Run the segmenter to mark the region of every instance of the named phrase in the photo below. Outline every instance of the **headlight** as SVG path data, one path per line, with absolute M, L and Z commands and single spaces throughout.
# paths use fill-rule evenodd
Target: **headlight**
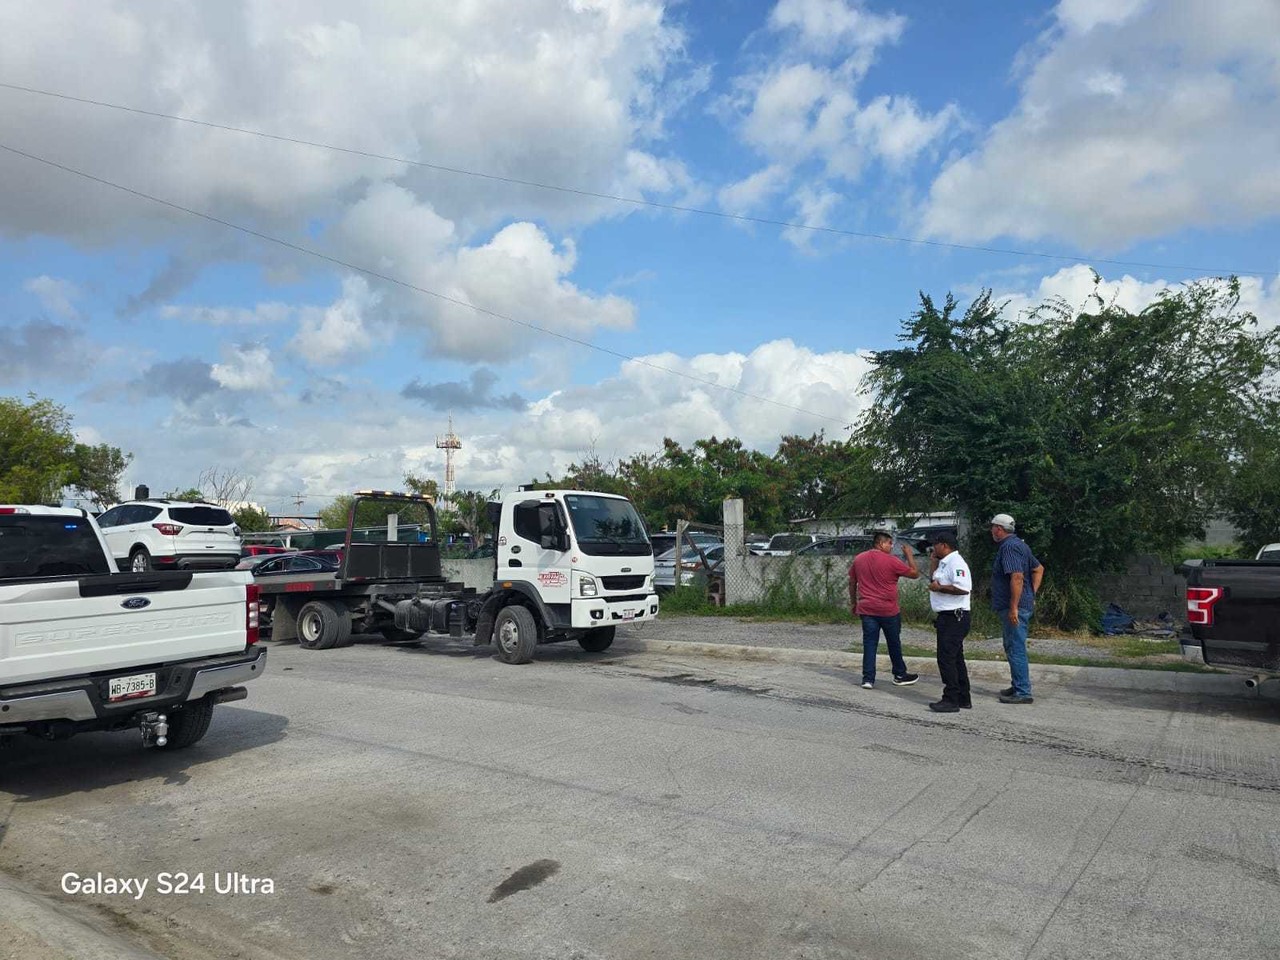
M 580 585 L 580 596 L 585 597 L 592 597 L 597 596 L 598 592 L 596 580 L 592 577 L 588 576 L 582 576 L 579 581 Z

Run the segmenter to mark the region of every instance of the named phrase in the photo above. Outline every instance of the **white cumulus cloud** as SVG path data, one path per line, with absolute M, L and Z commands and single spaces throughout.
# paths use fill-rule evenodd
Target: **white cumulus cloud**
M 1097 281 L 1093 267 L 1078 263 L 1041 278 L 1034 288 L 1009 291 L 996 295 L 996 303 L 1007 303 L 1006 313 L 1011 316 L 1024 316 L 1045 302 L 1059 300 L 1076 312 L 1097 307 L 1097 299 L 1135 313 L 1150 305 L 1164 290 L 1176 291 L 1192 281 L 1160 279 L 1144 281 L 1126 274 L 1116 278 L 1102 277 Z M 1240 277 L 1240 309 L 1255 314 L 1261 327 L 1268 328 L 1280 326 L 1280 274 L 1269 279 L 1253 276 Z
M 274 366 L 268 347 L 262 344 L 234 345 L 224 348 L 224 362 L 212 364 L 209 373 L 210 377 L 223 388 L 235 391 L 263 391 L 274 387 Z
M 1272 0 L 1183 0 L 1177 3 L 1099 0 L 1063 0 L 1056 9 L 1056 24 L 1025 57 L 1028 65 L 1017 107 L 989 130 L 977 148 L 948 164 L 933 182 L 923 214 L 923 229 L 930 235 L 971 242 L 1006 236 L 1024 240 L 1053 238 L 1096 249 L 1120 249 L 1135 241 L 1191 227 L 1226 227 L 1256 223 L 1280 215 L 1280 5 Z
M 892 175 L 903 175 L 918 158 L 944 141 L 960 123 L 960 111 L 953 103 L 931 112 L 906 94 L 882 95 L 864 101 L 858 88 L 883 48 L 899 41 L 908 23 L 901 15 L 872 13 L 861 3 L 844 0 L 780 0 L 769 16 L 769 25 L 780 46 L 769 63 L 734 78 L 734 93 L 722 103 L 722 112 L 745 144 L 763 160 L 763 167 L 720 190 L 720 204 L 732 213 L 746 213 L 785 193 L 796 216 L 809 226 L 823 225 L 848 188 L 861 180 L 869 168 L 877 166 Z M 812 237 L 808 231 L 786 231 L 787 240 L 803 246 Z

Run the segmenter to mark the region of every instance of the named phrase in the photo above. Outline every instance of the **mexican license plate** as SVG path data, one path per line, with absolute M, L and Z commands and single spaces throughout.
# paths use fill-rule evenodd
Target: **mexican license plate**
M 622 617 L 623 621 L 630 621 L 634 620 L 636 616 L 636 612 L 634 608 L 624 608 L 622 612 Z
M 108 701 L 113 702 L 150 696 L 156 694 L 157 676 L 154 672 L 124 677 L 112 678 L 109 682 Z

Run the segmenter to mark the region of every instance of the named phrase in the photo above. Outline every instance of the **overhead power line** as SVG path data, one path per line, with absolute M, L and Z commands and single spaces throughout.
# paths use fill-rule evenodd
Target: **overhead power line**
M 129 187 L 0 142 L 1 150 L 173 210 L 207 221 L 344 268 L 454 305 L 623 360 L 692 382 L 807 416 L 848 427 L 848 419 L 826 415 L 671 368 L 533 323 L 476 305 L 417 285 L 407 281 L 215 216 Z
M 456 175 L 654 209 L 713 217 L 726 221 L 807 231 L 814 233 L 962 251 L 978 252 L 1056 261 L 1219 275 L 1269 275 L 1273 270 L 1243 270 L 1083 256 L 944 241 L 920 237 L 910 237 L 801 223 L 613 194 L 501 175 L 284 135 L 227 124 L 0 81 L 0 88 L 23 93 L 177 122 L 295 145 L 331 151 L 358 157 L 396 163 Z

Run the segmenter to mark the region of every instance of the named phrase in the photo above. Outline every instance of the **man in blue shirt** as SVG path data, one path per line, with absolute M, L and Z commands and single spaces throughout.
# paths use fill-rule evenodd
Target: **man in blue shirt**
M 1010 669 L 1012 686 L 1001 693 L 1000 702 L 1014 704 L 1029 704 L 1033 702 L 1026 645 L 1029 622 L 1033 613 L 1035 598 L 1044 576 L 1044 567 L 1035 557 L 1026 543 L 1015 534 L 1016 525 L 1012 515 L 1001 513 L 991 519 L 991 534 L 997 545 L 992 571 L 991 592 L 992 609 L 1001 616 L 1003 643 Z

